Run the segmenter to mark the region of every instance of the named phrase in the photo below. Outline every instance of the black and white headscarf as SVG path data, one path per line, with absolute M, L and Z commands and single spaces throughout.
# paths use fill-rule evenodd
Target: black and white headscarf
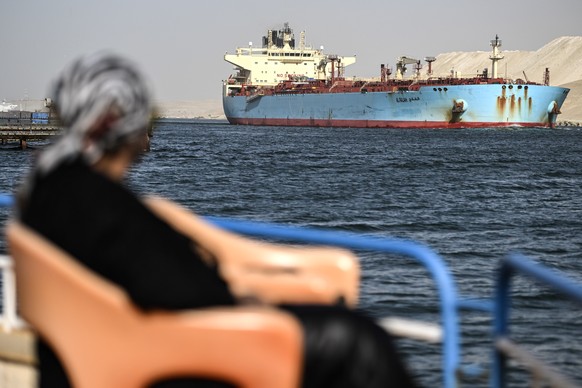
M 36 172 L 42 175 L 51 171 L 63 162 L 81 156 L 90 164 L 96 163 L 106 152 L 114 151 L 121 146 L 144 138 L 147 131 L 152 109 L 150 93 L 145 79 L 134 64 L 126 59 L 117 55 L 105 52 L 100 52 L 79 58 L 65 68 L 53 85 L 51 95 L 64 128 L 64 132 L 60 139 L 42 153 L 37 161 Z M 118 117 L 104 128 L 98 124 L 114 109 Z

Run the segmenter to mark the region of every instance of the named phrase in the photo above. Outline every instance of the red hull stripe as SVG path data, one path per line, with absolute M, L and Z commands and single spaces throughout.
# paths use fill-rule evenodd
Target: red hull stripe
M 327 120 L 323 119 L 319 120 L 305 119 L 289 119 L 263 118 L 240 118 L 226 117 L 231 124 L 240 125 L 269 126 L 290 126 L 313 127 L 326 127 L 381 128 L 479 128 L 502 127 L 551 127 L 550 123 L 544 122 L 456 122 L 452 123 L 448 122 L 432 121 L 391 121 L 369 120 Z

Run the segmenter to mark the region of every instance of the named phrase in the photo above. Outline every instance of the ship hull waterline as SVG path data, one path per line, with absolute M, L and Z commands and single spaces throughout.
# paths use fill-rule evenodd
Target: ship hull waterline
M 378 92 L 356 93 L 311 93 L 299 94 L 289 93 L 260 96 L 223 96 L 223 103 L 225 114 L 229 122 L 236 125 L 326 127 L 381 128 L 475 128 L 498 127 L 554 127 L 560 109 L 569 91 L 565 88 L 541 85 L 523 85 L 489 84 L 487 85 L 454 85 L 434 87 L 427 86 L 415 91 Z M 463 109 L 455 111 L 454 105 L 463 102 Z

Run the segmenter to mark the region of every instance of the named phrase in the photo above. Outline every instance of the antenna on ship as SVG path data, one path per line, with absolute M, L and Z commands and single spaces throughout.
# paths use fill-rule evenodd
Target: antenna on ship
M 490 58 L 492 62 L 492 78 L 496 78 L 498 77 L 497 66 L 497 62 L 505 57 L 500 53 L 499 47 L 501 47 L 502 43 L 497 34 L 495 38 L 495 39 L 490 41 L 490 45 L 493 47 L 492 55 L 490 55 Z
M 545 86 L 549 86 L 550 84 L 550 72 L 549 68 L 545 68 L 544 75 L 544 84 Z

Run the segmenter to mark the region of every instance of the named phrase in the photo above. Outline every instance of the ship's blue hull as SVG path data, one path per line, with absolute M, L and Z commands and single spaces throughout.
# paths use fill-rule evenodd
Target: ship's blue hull
M 554 125 L 560 109 L 569 91 L 565 88 L 539 85 L 491 84 L 452 85 L 425 86 L 416 91 L 374 92 L 360 93 L 318 93 L 296 94 L 290 93 L 259 96 L 223 96 L 223 103 L 225 114 L 230 123 L 246 125 L 317 126 L 332 127 L 443 128 L 521 126 L 533 126 L 550 127 Z

